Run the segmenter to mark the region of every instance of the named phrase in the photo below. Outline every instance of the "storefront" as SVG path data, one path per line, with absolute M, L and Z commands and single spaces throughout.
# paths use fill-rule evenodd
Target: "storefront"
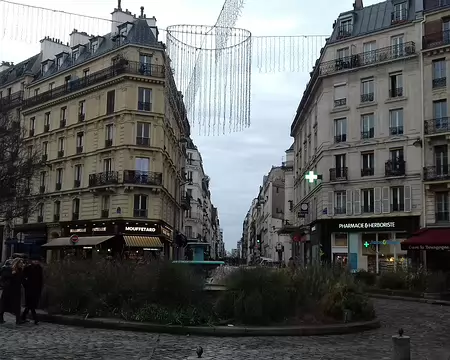
M 407 252 L 401 249 L 401 243 L 420 228 L 420 216 L 405 216 L 403 217 L 382 217 L 320 220 L 311 225 L 310 235 L 311 243 L 311 255 L 313 259 L 318 258 L 322 261 L 344 264 L 348 264 L 352 270 L 362 269 L 375 272 L 381 272 L 394 267 L 400 262 L 405 261 Z
M 46 224 L 28 224 L 16 225 L 13 230 L 13 237 L 5 239 L 6 258 L 8 258 L 15 253 L 20 253 L 29 256 L 33 256 L 37 255 L 45 258 L 45 250 L 41 247 L 47 242 L 47 228 Z
M 50 241 L 49 243 L 45 244 L 45 248 L 49 250 L 59 250 L 56 259 L 66 258 L 68 256 L 75 256 L 83 258 L 91 258 L 99 254 L 110 256 L 118 256 L 130 259 L 145 259 L 149 260 L 157 258 L 170 258 L 172 254 L 172 250 L 173 230 L 166 224 L 162 222 L 138 222 L 116 221 L 93 222 L 86 221 L 82 222 L 77 222 L 61 223 L 61 236 Z M 73 240 L 75 235 L 75 243 Z

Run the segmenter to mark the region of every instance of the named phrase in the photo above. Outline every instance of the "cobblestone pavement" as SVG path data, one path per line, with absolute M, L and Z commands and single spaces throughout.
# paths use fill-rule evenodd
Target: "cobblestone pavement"
M 204 360 L 286 360 L 290 359 L 319 360 L 374 360 L 391 359 L 391 336 L 397 333 L 399 327 L 403 327 L 405 334 L 411 336 L 413 360 L 448 360 L 450 355 L 450 344 L 447 331 L 450 327 L 450 307 L 389 300 L 374 299 L 378 316 L 382 322 L 382 328 L 364 333 L 339 336 L 307 337 L 261 337 L 227 338 L 176 336 L 79 328 L 43 323 L 37 326 L 30 324 L 16 327 L 11 316 L 7 317 L 8 323 L 0 326 L 0 360 L 18 360 L 39 359 L 54 360 L 75 359 L 79 360 L 102 359 L 114 360 L 119 359 L 184 360 L 196 358 L 195 349 L 200 344 L 204 349 Z

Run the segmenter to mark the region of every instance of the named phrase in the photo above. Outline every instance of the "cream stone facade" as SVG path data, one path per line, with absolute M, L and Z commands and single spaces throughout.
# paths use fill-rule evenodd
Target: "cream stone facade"
M 390 0 L 364 8 L 361 1 L 356 1 L 353 10 L 340 15 L 335 24 L 334 29 L 316 64 L 296 114 L 291 130 L 294 140 L 295 200 L 294 211 L 299 213 L 303 206 L 308 211 L 294 220 L 299 228 L 297 236 L 305 238 L 297 258 L 301 263 L 323 260 L 350 262 L 353 268 L 370 268 L 373 254 L 365 251 L 364 242 L 376 243 L 379 238 L 402 239 L 409 230 L 403 225 L 408 218 L 418 227 L 422 208 L 422 186 L 421 175 L 422 95 L 420 91 L 421 73 L 420 50 L 420 23 L 415 21 L 416 10 L 414 1 L 394 2 Z M 376 267 L 380 266 L 379 255 L 391 261 L 406 254 L 400 249 L 399 240 L 394 242 L 382 251 L 378 248 Z M 349 223 L 361 223 L 372 231 L 341 231 Z M 373 14 L 382 12 L 384 17 L 373 23 L 365 21 Z M 396 225 L 385 227 L 386 219 L 391 219 Z M 318 177 L 310 180 L 308 174 Z
M 0 74 L 0 94 L 2 109 L 17 112 L 27 131 L 26 146 L 40 150 L 46 165 L 29 194 L 41 197 L 36 210 L 29 218 L 15 220 L 15 228 L 27 231 L 35 224 L 47 224 L 50 229 L 47 233 L 48 239 L 65 235 L 67 227 L 86 227 L 84 222 L 99 223 L 119 220 L 131 223 L 158 223 L 170 231 L 164 235 L 171 244 L 175 233 L 184 231 L 182 202 L 184 181 L 182 171 L 185 166 L 186 143 L 190 130 L 181 95 L 177 90 L 170 69 L 170 59 L 166 56 L 163 44 L 157 40 L 156 20 L 143 15 L 137 16 L 119 8 L 114 10 L 112 32 L 103 36 L 90 36 L 76 30 L 71 34 L 70 47 L 55 39 L 46 38 L 41 41 L 41 53 L 15 66 L 3 62 Z

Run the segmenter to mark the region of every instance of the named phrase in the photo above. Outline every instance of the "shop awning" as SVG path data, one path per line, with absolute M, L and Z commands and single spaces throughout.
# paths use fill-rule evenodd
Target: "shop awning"
M 409 238 L 401 243 L 402 250 L 450 250 L 450 228 L 424 228 L 415 233 Z
M 114 237 L 110 235 L 108 236 L 95 236 L 79 237 L 77 243 L 72 243 L 69 237 L 62 237 L 54 239 L 48 243 L 45 244 L 41 247 L 52 248 L 72 247 L 89 246 L 96 246 Z
M 125 245 L 128 247 L 147 248 L 163 248 L 163 245 L 160 238 L 159 237 L 139 236 L 124 236 Z

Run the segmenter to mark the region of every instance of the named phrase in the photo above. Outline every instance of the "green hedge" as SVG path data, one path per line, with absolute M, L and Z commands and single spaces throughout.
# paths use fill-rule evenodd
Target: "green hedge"
M 343 321 L 349 313 L 352 320 L 369 320 L 375 316 L 372 304 L 362 292 L 360 286 L 348 272 L 342 269 L 314 266 L 292 272 L 286 269 L 253 268 L 240 268 L 225 279 L 226 291 L 216 291 L 216 297 L 204 291 L 204 278 L 193 272 L 191 267 L 181 264 L 174 264 L 163 262 L 144 265 L 127 262 L 99 261 L 79 261 L 49 264 L 45 270 L 45 289 L 42 301 L 43 308 L 52 313 L 75 314 L 84 316 L 119 317 L 123 319 L 168 324 L 192 325 L 225 323 L 254 325 L 259 324 L 292 324 L 302 322 L 330 322 Z

